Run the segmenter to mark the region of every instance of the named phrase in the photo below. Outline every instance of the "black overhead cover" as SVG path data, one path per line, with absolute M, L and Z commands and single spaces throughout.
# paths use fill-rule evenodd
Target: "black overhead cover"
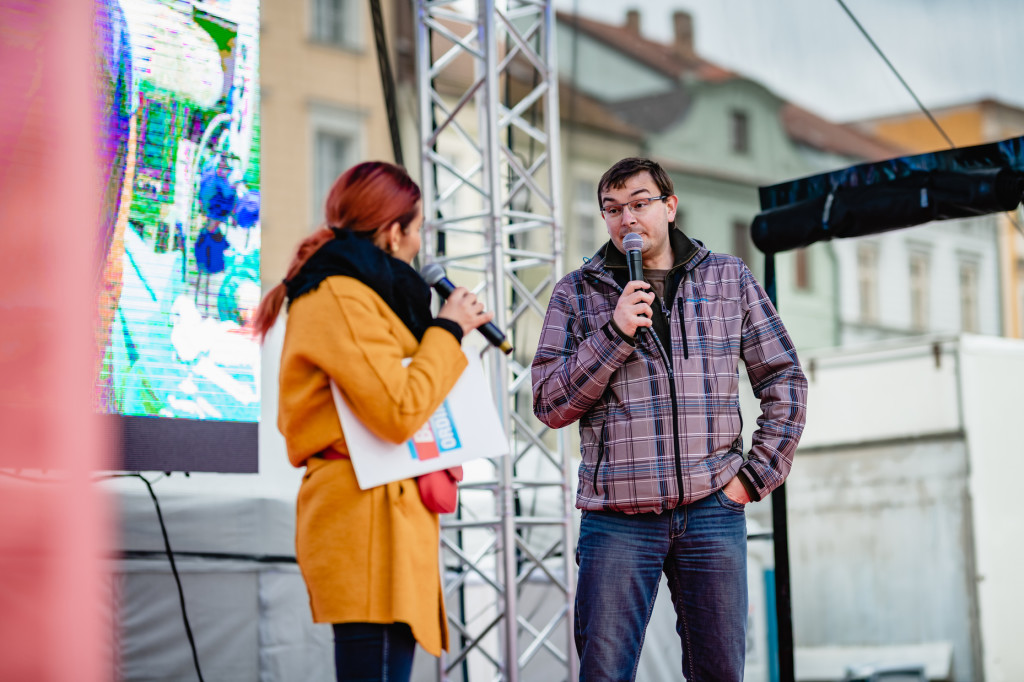
M 939 220 L 968 217 L 1013 210 L 1019 205 L 1024 193 L 1024 136 L 995 143 L 898 158 L 856 166 L 760 188 L 761 212 L 754 219 L 751 228 L 753 242 L 764 253 L 777 253 L 831 239 L 869 235 Z

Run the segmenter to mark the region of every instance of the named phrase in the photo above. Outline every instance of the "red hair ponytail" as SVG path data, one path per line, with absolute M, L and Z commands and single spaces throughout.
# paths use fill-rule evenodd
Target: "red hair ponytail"
M 253 325 L 253 333 L 258 336 L 262 342 L 277 318 L 286 297 L 286 286 L 283 280 L 268 291 L 261 301 L 255 313 Z M 286 276 L 286 280 L 295 276 L 312 255 L 325 243 L 335 236 L 329 228 L 322 227 L 301 242 L 289 266 Z

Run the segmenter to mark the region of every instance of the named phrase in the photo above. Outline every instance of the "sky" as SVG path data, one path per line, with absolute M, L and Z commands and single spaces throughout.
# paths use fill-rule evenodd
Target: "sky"
M 917 109 L 915 102 L 835 0 L 646 0 L 642 3 L 617 0 L 554 0 L 555 8 L 615 24 L 624 23 L 626 10 L 635 7 L 641 11 L 641 32 L 648 38 L 665 42 L 672 41 L 672 13 L 681 9 L 693 15 L 696 49 L 702 57 L 761 82 L 777 94 L 837 122 Z M 846 4 L 927 107 L 933 108 L 989 97 L 1024 108 L 1024 0 L 845 0 Z

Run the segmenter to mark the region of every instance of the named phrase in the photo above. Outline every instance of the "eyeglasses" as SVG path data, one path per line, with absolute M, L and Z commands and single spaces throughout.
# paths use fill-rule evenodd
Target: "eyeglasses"
M 666 200 L 670 195 L 664 195 L 655 197 L 645 197 L 621 204 L 609 204 L 605 205 L 601 208 L 601 212 L 605 219 L 616 219 L 620 217 L 624 208 L 628 207 L 631 214 L 635 216 L 643 214 L 650 206 L 652 202 L 659 200 Z

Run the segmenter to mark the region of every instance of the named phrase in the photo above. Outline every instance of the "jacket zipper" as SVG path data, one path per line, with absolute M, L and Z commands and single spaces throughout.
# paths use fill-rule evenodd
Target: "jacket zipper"
M 684 492 L 681 465 L 681 450 L 678 432 L 678 403 L 674 379 L 674 371 L 672 362 L 654 331 L 647 335 L 652 338 L 660 355 L 665 362 L 667 367 L 672 411 L 672 429 L 675 471 L 678 493 L 678 503 L 682 504 Z M 593 489 L 597 494 L 597 480 L 600 467 L 604 457 L 605 447 L 604 439 L 606 426 L 602 426 L 602 442 L 594 472 Z M 612 280 L 610 284 L 621 294 L 622 288 Z M 591 275 L 596 283 L 603 280 L 596 275 Z M 688 349 L 684 340 L 684 352 L 688 358 Z M 640 343 L 640 336 L 637 334 L 637 342 Z M 685 339 L 685 328 L 683 332 Z M 606 284 L 610 282 L 604 280 Z
M 672 408 L 672 429 L 675 471 L 678 493 L 678 505 L 682 504 L 684 493 L 681 465 L 681 449 L 678 431 L 678 404 L 675 386 L 673 364 L 656 334 L 651 334 L 659 353 L 666 363 Z
M 600 467 L 603 461 L 606 449 L 607 427 L 607 421 L 602 425 L 600 445 L 600 449 L 598 454 L 598 458 L 594 470 L 592 486 L 596 495 L 598 492 L 598 480 Z

